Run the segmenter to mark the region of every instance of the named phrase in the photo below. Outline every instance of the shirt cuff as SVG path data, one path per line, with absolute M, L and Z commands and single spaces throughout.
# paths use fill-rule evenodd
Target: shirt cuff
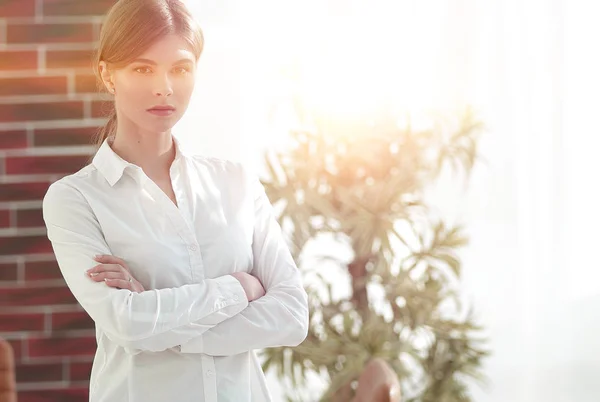
M 216 279 L 223 299 L 222 299 L 224 303 L 223 307 L 233 306 L 234 305 L 239 306 L 241 311 L 248 306 L 248 302 L 246 294 L 244 289 L 239 281 L 234 277 L 230 275 L 225 275 Z

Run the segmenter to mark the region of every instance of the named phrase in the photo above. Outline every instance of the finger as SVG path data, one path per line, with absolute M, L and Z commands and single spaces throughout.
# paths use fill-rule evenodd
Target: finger
M 115 264 L 99 264 L 90 269 L 85 272 L 90 273 L 111 272 L 128 272 L 121 265 Z
M 105 279 L 105 283 L 110 287 L 112 287 L 131 290 L 132 283 L 126 280 L 118 279 Z
M 124 274 L 125 273 L 119 272 L 102 272 L 98 273 L 92 273 L 88 276 L 92 279 L 97 282 L 100 282 L 105 280 L 106 279 L 123 279 L 128 280 L 129 277 Z

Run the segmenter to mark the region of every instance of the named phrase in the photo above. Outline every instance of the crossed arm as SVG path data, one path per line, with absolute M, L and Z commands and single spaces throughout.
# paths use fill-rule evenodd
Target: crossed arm
M 281 233 L 281 229 L 274 216 L 273 209 L 261 183 L 256 179 L 246 177 L 246 181 L 251 187 L 255 196 L 255 219 L 252 249 L 254 258 L 254 274 L 264 286 L 266 295 L 252 302 L 241 312 L 206 331 L 200 336 L 196 337 L 181 345 L 181 353 L 203 353 L 214 356 L 224 356 L 233 355 L 255 349 L 283 346 L 297 346 L 306 338 L 308 330 L 308 309 L 307 296 L 302 286 L 300 274 Z
M 111 254 L 94 214 L 84 197 L 77 189 L 61 182 L 53 183 L 43 201 L 44 218 L 52 245 L 63 276 L 77 300 L 108 337 L 131 353 L 143 351 L 160 351 L 176 347 L 183 353 L 203 353 L 215 356 L 233 355 L 255 349 L 279 346 L 295 346 L 304 340 L 308 329 L 308 311 L 306 294 L 302 287 L 300 276 L 282 236 L 270 203 L 259 180 L 245 176 L 244 182 L 252 186 L 255 204 L 255 219 L 253 239 L 254 267 L 253 273 L 262 283 L 266 292 L 265 296 L 250 303 L 240 282 L 230 275 L 169 289 L 150 290 L 138 293 L 111 287 L 92 281 L 84 273 L 98 263 L 92 257 L 103 254 Z

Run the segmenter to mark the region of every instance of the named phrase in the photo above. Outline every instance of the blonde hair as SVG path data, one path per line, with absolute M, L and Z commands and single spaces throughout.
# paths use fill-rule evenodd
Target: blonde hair
M 185 5 L 179 0 L 120 0 L 111 7 L 107 14 L 100 33 L 99 45 L 94 55 L 93 62 L 94 72 L 97 78 L 99 91 L 106 90 L 99 71 L 99 63 L 104 60 L 110 68 L 121 68 L 126 66 L 142 54 L 157 41 L 170 34 L 175 34 L 183 38 L 189 45 L 197 61 L 200 57 L 204 44 L 202 31 Z M 106 138 L 114 136 L 116 132 L 117 120 L 116 111 L 112 102 L 108 115 L 109 121 L 98 130 L 94 143 L 99 146 Z

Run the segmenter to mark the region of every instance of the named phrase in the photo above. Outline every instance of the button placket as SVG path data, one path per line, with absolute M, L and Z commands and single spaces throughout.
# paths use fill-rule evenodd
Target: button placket
M 176 161 L 171 167 L 170 171 L 170 175 L 171 183 L 179 208 L 180 212 L 185 216 L 187 221 L 189 221 L 189 212 L 187 208 L 187 204 L 185 198 L 185 192 L 183 191 L 183 187 L 179 185 L 181 178 L 181 172 L 180 167 L 181 161 Z
M 216 372 L 215 368 L 214 359 L 209 356 L 203 355 L 201 359 L 202 363 L 203 376 L 204 388 L 204 395 L 206 401 L 217 401 L 217 391 Z
M 194 232 L 186 220 L 182 204 L 179 209 L 160 188 L 142 172 L 142 185 L 149 195 L 161 206 L 163 211 L 175 227 L 177 233 L 189 250 L 190 264 L 189 268 L 191 280 L 193 283 L 197 281 L 197 266 L 202 267 L 202 261 Z M 172 178 L 171 183 L 176 194 L 177 183 Z M 195 250 L 190 249 L 195 244 Z M 200 275 L 201 279 L 203 279 L 203 275 Z M 202 269 L 198 270 L 202 273 Z
M 193 214 L 190 206 L 193 205 L 188 197 L 192 195 L 187 194 L 187 182 L 182 181 L 182 175 L 185 171 L 187 167 L 184 158 L 175 162 L 172 166 L 170 171 L 173 190 L 176 195 L 179 207 L 179 214 L 185 222 L 187 229 L 179 235 L 186 240 L 186 244 L 190 259 L 190 273 L 193 282 L 204 279 L 204 275 L 202 254 L 195 234 L 193 219 Z

